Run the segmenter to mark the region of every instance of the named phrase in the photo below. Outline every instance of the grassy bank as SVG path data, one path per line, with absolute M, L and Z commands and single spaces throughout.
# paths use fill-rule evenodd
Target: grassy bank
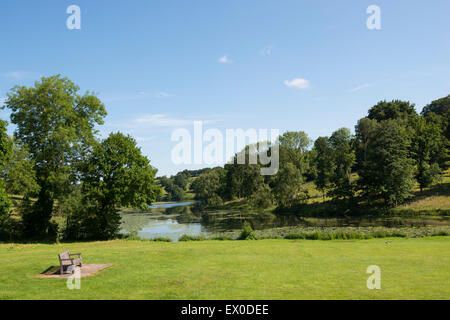
M 390 243 L 380 239 L 353 241 L 262 240 L 258 241 L 214 241 L 171 243 L 140 241 L 120 241 L 50 245 L 38 245 L 0 244 L 0 299 L 449 299 L 450 292 L 450 237 L 437 237 L 421 239 L 392 239 Z M 82 279 L 81 290 L 69 291 L 63 279 L 40 279 L 36 276 L 53 265 L 58 265 L 57 254 L 67 249 L 76 252 L 83 252 L 84 263 L 114 263 L 114 267 L 106 270 L 94 277 Z M 382 271 L 382 290 L 369 291 L 366 286 L 366 268 L 371 265 L 379 265 Z

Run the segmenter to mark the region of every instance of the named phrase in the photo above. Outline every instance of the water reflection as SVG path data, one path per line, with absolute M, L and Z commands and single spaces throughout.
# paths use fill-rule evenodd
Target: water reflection
M 450 217 L 416 217 L 409 218 L 389 217 L 339 218 L 306 218 L 293 215 L 278 215 L 260 210 L 205 210 L 199 205 L 188 202 L 181 203 L 170 203 L 158 204 L 151 207 L 149 213 L 135 212 L 122 214 L 122 233 L 134 233 L 145 239 L 153 239 L 157 237 L 166 237 L 175 241 L 184 234 L 193 235 L 207 235 L 213 233 L 240 230 L 246 220 L 250 222 L 255 230 L 274 228 L 298 226 L 311 227 L 377 227 L 381 226 L 391 228 L 433 226 L 450 226 Z

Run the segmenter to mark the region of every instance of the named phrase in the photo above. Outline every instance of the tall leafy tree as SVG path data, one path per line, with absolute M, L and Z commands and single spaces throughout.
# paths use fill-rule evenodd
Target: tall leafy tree
M 322 193 L 324 198 L 325 198 L 326 191 L 331 185 L 333 178 L 334 173 L 336 169 L 335 160 L 333 150 L 328 137 L 320 137 L 315 141 L 314 148 L 315 155 L 314 160 L 316 176 L 314 181 L 317 187 Z
M 217 206 L 223 204 L 222 196 L 224 187 L 225 179 L 225 170 L 222 168 L 216 168 L 210 171 L 203 174 L 194 181 L 191 186 L 196 195 L 196 198 L 204 202 L 208 206 Z
M 272 188 L 274 197 L 279 207 L 285 208 L 290 207 L 296 204 L 301 198 L 301 186 L 303 182 L 303 177 L 299 169 L 292 163 L 288 162 L 288 163 L 284 165 L 274 177 L 273 188 Z
M 408 122 L 412 119 L 418 116 L 415 109 L 415 105 L 410 103 L 410 102 L 398 100 L 394 100 L 390 101 L 381 101 L 370 109 L 368 113 L 368 118 L 373 120 L 377 120 L 378 122 L 386 120 L 396 120 Z
M 148 158 L 143 156 L 134 139 L 121 133 L 113 133 L 106 139 L 94 147 L 92 154 L 83 168 L 82 181 L 82 190 L 85 197 L 86 207 L 80 218 L 75 216 L 69 227 L 75 230 L 75 238 L 86 238 L 109 239 L 115 237 L 119 230 L 121 218 L 119 212 L 119 207 L 132 207 L 146 210 L 157 199 L 161 192 L 160 187 L 155 184 L 155 177 L 157 170 L 151 166 Z M 73 225 L 80 222 L 79 226 Z M 81 234 L 76 230 L 81 230 Z
M 412 143 L 411 148 L 413 157 L 416 163 L 416 179 L 420 186 L 421 192 L 424 188 L 428 187 L 438 179 L 441 175 L 441 171 L 437 162 L 438 156 L 440 154 L 443 147 L 443 137 L 441 134 L 441 128 L 434 122 L 428 122 L 424 117 L 420 117 L 414 121 L 414 125 L 415 133 L 412 139 Z
M 413 195 L 411 192 L 414 185 L 414 172 L 413 161 L 410 157 L 410 148 L 411 142 L 409 134 L 404 125 L 395 120 L 387 120 L 379 123 L 374 132 L 373 139 L 369 145 L 367 151 L 367 159 L 363 164 L 359 172 L 360 178 L 358 182 L 364 196 L 370 201 L 379 199 L 383 199 L 386 206 L 395 206 L 402 203 Z
M 285 132 L 283 135 L 279 137 L 280 153 L 280 162 L 281 166 L 287 163 L 291 163 L 295 165 L 301 172 L 303 175 L 308 169 L 308 150 L 312 142 L 306 133 L 302 131 L 296 132 Z
M 5 162 L 3 173 L 2 171 L 3 178 L 6 184 L 6 189 L 9 194 L 17 195 L 21 195 L 24 199 L 28 199 L 30 197 L 35 197 L 39 192 L 39 186 L 37 183 L 36 178 L 35 165 L 26 147 L 17 143 L 17 141 L 11 141 L 12 148 L 11 157 Z
M 378 123 L 377 120 L 373 120 L 368 118 L 364 118 L 359 120 L 355 128 L 356 134 L 356 138 L 358 145 L 358 152 L 357 157 L 359 162 L 363 162 L 367 160 L 367 150 L 370 143 L 372 139 L 374 131 L 376 128 Z
M 32 211 L 23 216 L 24 223 L 29 236 L 38 237 L 44 237 L 49 233 L 52 214 L 55 200 L 66 192 L 71 183 L 77 178 L 76 169 L 86 153 L 91 147 L 95 138 L 95 125 L 102 124 L 106 113 L 104 105 L 94 94 L 88 92 L 83 95 L 78 94 L 80 88 L 67 78 L 56 75 L 36 81 L 33 87 L 15 86 L 7 96 L 5 107 L 11 110 L 11 122 L 17 126 L 14 135 L 18 143 L 27 147 L 31 157 L 34 161 L 37 180 L 40 190 L 37 200 Z
M 3 170 L 5 165 L 9 158 L 11 154 L 11 141 L 7 134 L 7 122 L 0 119 L 0 169 Z M 6 192 L 5 187 L 4 179 L 0 179 L 0 228 L 2 228 L 4 223 L 9 216 L 11 203 Z
M 441 152 L 439 153 L 437 161 L 442 168 L 446 168 L 450 167 L 450 101 L 450 95 L 440 99 L 438 99 L 432 102 L 428 105 L 423 108 L 422 114 L 427 120 L 427 122 L 433 122 L 441 128 L 442 137 L 440 139 L 442 143 Z

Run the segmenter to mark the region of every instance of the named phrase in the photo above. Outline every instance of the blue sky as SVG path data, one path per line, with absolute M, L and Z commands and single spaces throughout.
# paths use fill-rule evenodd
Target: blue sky
M 205 120 L 207 125 L 221 130 L 239 128 L 303 130 L 313 138 L 329 134 L 341 127 L 353 128 L 357 120 L 365 116 L 369 108 L 382 99 L 403 99 L 416 103 L 418 111 L 431 101 L 450 94 L 450 0 L 423 1 L 401 0 L 349 0 L 343 1 L 301 0 L 192 0 L 132 0 L 128 1 L 78 0 L 31 1 L 16 0 L 0 2 L 0 31 L 2 47 L 0 53 L 0 100 L 15 84 L 30 85 L 41 77 L 60 73 L 77 83 L 83 91 L 89 90 L 97 92 L 106 105 L 109 113 L 104 126 L 100 128 L 102 136 L 119 130 L 135 137 L 160 174 L 173 174 L 186 167 L 195 168 L 199 166 L 174 166 L 171 161 L 171 133 L 178 127 L 192 128 L 192 120 Z M 81 8 L 81 30 L 67 30 L 66 25 L 66 8 L 73 3 Z M 382 30 L 367 30 L 367 7 L 373 3 L 381 8 Z M 8 112 L 2 110 L 0 117 L 8 119 Z

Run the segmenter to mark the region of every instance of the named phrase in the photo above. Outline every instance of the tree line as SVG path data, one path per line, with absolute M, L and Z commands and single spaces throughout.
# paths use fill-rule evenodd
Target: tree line
M 399 100 L 381 101 L 370 109 L 367 116 L 359 120 L 355 127 L 355 135 L 347 128 L 338 129 L 328 137 L 320 137 L 313 142 L 304 131 L 283 133 L 278 139 L 279 147 L 280 169 L 275 176 L 260 176 L 260 164 L 237 165 L 236 160 L 238 155 L 223 167 L 215 168 L 196 179 L 192 186 L 198 200 L 211 207 L 221 206 L 228 201 L 238 199 L 245 199 L 252 205 L 258 207 L 276 206 L 280 209 L 288 209 L 301 206 L 311 197 L 305 183 L 312 181 L 325 199 L 327 196 L 340 212 L 357 212 L 362 206 L 390 208 L 406 202 L 413 197 L 413 188 L 417 183 L 421 190 L 429 187 L 441 179 L 443 170 L 449 168 L 450 95 L 426 105 L 420 115 L 416 112 L 414 103 Z M 253 152 L 258 152 L 258 147 L 248 146 L 242 152 L 248 157 Z M 272 146 L 269 151 L 275 150 Z
M 2 120 L 0 124 L 0 165 L 1 169 L 0 192 L 0 237 L 4 240 L 20 239 L 33 240 L 79 240 L 96 239 L 103 240 L 116 237 L 120 227 L 119 208 L 126 206 L 145 209 L 161 195 L 161 188 L 155 184 L 156 169 L 152 167 L 148 158 L 143 156 L 134 139 L 120 132 L 112 133 L 105 139 L 99 139 L 96 126 L 102 125 L 107 114 L 105 106 L 95 94 L 90 92 L 79 94 L 80 88 L 67 78 L 57 75 L 43 78 L 31 87 L 16 86 L 9 92 L 3 107 L 11 112 L 10 121 L 16 126 L 12 137 L 7 135 L 7 122 Z

